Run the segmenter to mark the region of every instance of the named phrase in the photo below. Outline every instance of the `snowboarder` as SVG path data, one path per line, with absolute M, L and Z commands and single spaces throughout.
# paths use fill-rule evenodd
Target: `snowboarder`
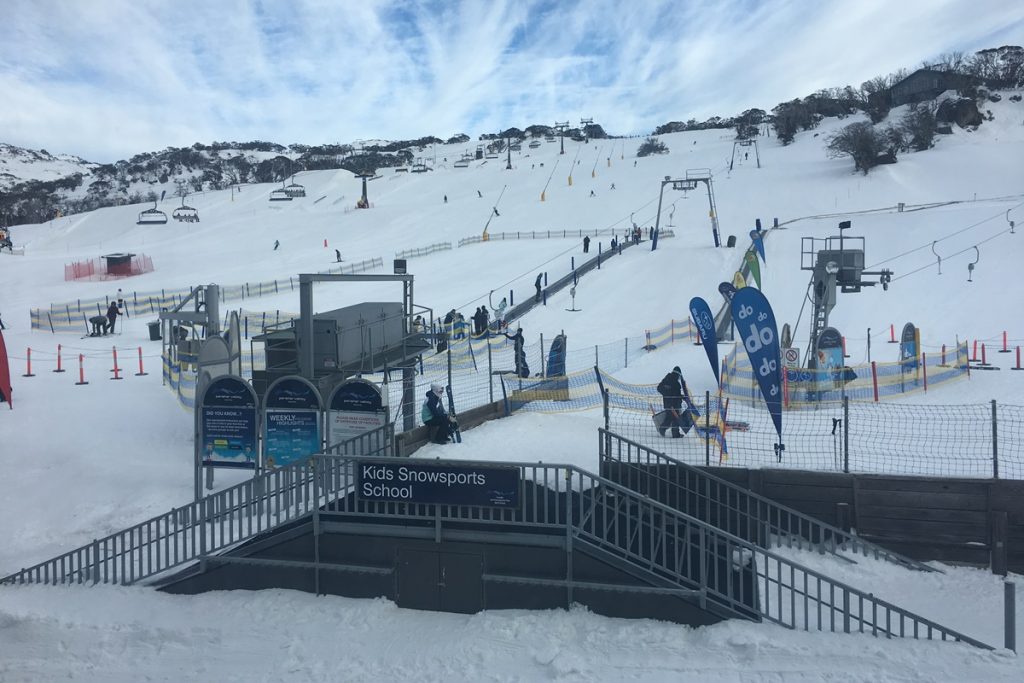
M 541 284 L 543 275 L 542 273 L 537 276 L 535 283 L 535 287 L 536 291 L 535 298 L 535 302 L 541 302 Z
M 611 183 L 610 188 L 610 190 L 615 190 L 616 188 L 615 183 Z
M 279 248 L 280 244 L 279 240 L 275 240 L 273 250 L 277 250 Z
M 690 411 L 692 403 L 685 381 L 682 376 L 681 369 L 677 366 L 661 380 L 656 390 L 663 396 L 663 408 L 667 413 L 667 420 L 657 425 L 659 435 L 664 436 L 667 429 L 671 428 L 672 438 L 679 438 L 692 427 L 693 419 Z M 684 401 L 688 407 L 684 412 L 683 408 Z M 681 427 L 684 433 L 679 433 Z
M 446 204 L 448 203 L 448 199 L 446 193 L 443 198 L 443 202 Z
M 342 260 L 340 252 L 340 250 L 336 248 L 335 250 L 336 258 L 336 262 L 341 262 Z
M 495 310 L 494 317 L 495 327 L 496 331 L 501 331 L 504 326 L 504 318 L 507 307 L 507 298 L 503 297 Z
M 432 383 L 424 401 L 421 411 L 421 417 L 425 425 L 429 426 L 428 438 L 432 443 L 443 444 L 447 443 L 458 427 L 457 423 L 447 413 L 442 401 L 444 386 L 438 383 Z
M 595 197 L 595 193 L 594 190 L 590 190 L 590 197 Z
M 482 198 L 482 194 L 480 190 L 476 191 L 478 192 L 478 197 L 481 198 Z
M 514 351 L 515 371 L 516 375 L 522 378 L 528 378 L 530 373 L 526 358 L 524 346 L 524 339 L 521 327 L 518 327 L 514 335 L 505 334 L 506 338 L 513 341 L 514 347 Z
M 590 240 L 590 236 L 585 236 L 583 240 L 583 252 L 585 253 L 589 253 Z

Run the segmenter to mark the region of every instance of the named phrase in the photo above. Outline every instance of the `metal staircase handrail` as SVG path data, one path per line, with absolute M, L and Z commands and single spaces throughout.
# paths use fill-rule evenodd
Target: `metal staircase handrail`
M 380 462 L 379 458 L 317 455 L 226 489 L 0 580 L 0 584 L 90 582 L 131 584 L 218 552 L 327 507 L 327 512 L 350 512 L 396 518 L 415 518 L 481 524 L 516 524 L 565 528 L 568 541 L 587 543 L 613 553 L 653 575 L 702 592 L 703 598 L 741 614 L 753 610 L 764 619 L 793 629 L 867 632 L 878 635 L 961 641 L 987 650 L 992 647 L 814 571 L 597 475 L 568 465 L 451 461 L 452 466 L 515 467 L 538 483 L 531 501 L 524 494 L 516 508 L 489 508 L 480 506 L 379 502 L 350 497 L 359 463 Z M 736 566 L 752 566 L 758 589 L 756 596 L 744 595 L 741 581 L 738 595 L 731 580 Z M 537 491 L 567 494 L 563 506 L 538 497 Z M 701 554 L 686 551 L 697 537 Z M 525 512 L 531 504 L 535 522 L 527 522 Z M 749 605 L 751 598 L 759 598 L 756 608 Z M 728 573 L 724 577 L 717 575 L 723 565 Z M 715 588 L 724 580 L 725 590 Z
M 632 473 L 653 481 L 643 482 L 679 501 L 692 494 L 704 508 L 705 520 L 710 520 L 713 506 L 717 506 L 718 527 L 723 528 L 723 518 L 736 517 L 736 530 L 739 536 L 756 538 L 760 544 L 770 544 L 773 536 L 788 547 L 811 548 L 847 559 L 839 554 L 840 550 L 888 561 L 915 570 L 944 573 L 938 569 L 880 546 L 717 476 L 600 427 L 600 463 L 613 462 L 630 467 L 631 476 L 627 487 L 640 491 L 639 481 L 632 479 Z M 688 481 L 697 485 L 687 487 L 684 481 L 667 479 L 647 469 L 641 469 L 640 465 L 669 466 L 684 472 Z
M 206 496 L 200 500 L 162 514 L 0 579 L 0 585 L 31 583 L 49 584 L 99 582 L 130 585 L 250 539 L 277 526 L 294 520 L 312 511 L 314 499 L 321 501 L 336 492 L 319 490 L 313 475 L 317 455 L 256 476 L 252 479 Z M 332 446 L 337 451 L 352 450 L 355 445 L 366 455 L 389 452 L 393 449 L 393 439 L 383 444 L 372 436 L 380 432 L 394 434 L 390 424 Z M 366 449 L 374 442 L 379 450 Z

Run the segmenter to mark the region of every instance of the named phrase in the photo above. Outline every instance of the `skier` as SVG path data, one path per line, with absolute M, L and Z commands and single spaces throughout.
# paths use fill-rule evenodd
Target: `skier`
M 336 248 L 335 250 L 336 258 L 336 262 L 341 262 L 342 260 L 340 252 L 340 250 Z
M 530 374 L 524 348 L 524 339 L 521 327 L 518 327 L 514 335 L 509 335 L 505 333 L 506 338 L 513 341 L 514 345 L 514 351 L 515 371 L 516 375 L 522 378 L 528 378 Z
M 482 194 L 480 190 L 478 190 L 478 197 L 481 198 L 482 198 Z
M 107 330 L 108 333 L 113 333 L 116 319 L 120 313 L 118 306 L 116 301 L 111 301 L 106 314 L 106 317 L 108 321 Z
M 447 443 L 458 427 L 457 423 L 447 414 L 442 401 L 444 386 L 438 383 L 432 383 L 424 401 L 421 411 L 421 417 L 425 425 L 429 427 L 428 438 L 432 443 L 443 444 Z
M 594 190 L 591 190 L 590 193 L 590 197 L 595 197 L 595 193 Z
M 279 248 L 280 244 L 279 240 L 275 240 L 273 250 L 277 250 Z
M 611 183 L 610 188 L 610 190 L 615 190 L 616 188 L 615 183 Z
M 448 203 L 448 199 L 446 193 L 443 198 L 443 202 L 446 204 Z
M 540 302 L 541 298 L 541 284 L 543 275 L 542 273 L 537 276 L 535 283 L 535 287 L 536 291 L 535 298 L 535 302 Z
M 585 253 L 589 253 L 589 251 L 590 241 L 591 241 L 589 236 L 585 236 L 583 240 L 583 252 Z
M 683 434 L 679 433 L 681 427 L 684 433 L 688 432 L 692 425 L 692 417 L 689 411 L 692 403 L 685 381 L 682 376 L 681 369 L 677 366 L 661 380 L 656 390 L 663 396 L 663 408 L 669 412 L 669 420 L 658 427 L 658 431 L 661 436 L 665 436 L 666 428 L 671 428 L 672 438 L 680 438 Z M 687 406 L 687 410 L 683 411 L 684 400 Z

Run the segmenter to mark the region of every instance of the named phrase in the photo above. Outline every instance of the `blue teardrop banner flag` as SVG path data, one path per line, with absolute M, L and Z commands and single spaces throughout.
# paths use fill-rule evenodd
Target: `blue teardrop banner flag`
M 737 291 L 733 297 L 731 307 L 733 317 L 760 389 L 781 442 L 782 436 L 782 392 L 780 351 L 777 326 L 774 314 L 768 301 L 759 289 L 747 287 Z
M 766 263 L 765 253 L 763 243 L 763 234 L 757 230 L 752 230 L 749 234 L 758 253 L 761 259 L 761 261 Z
M 716 333 L 715 329 L 714 318 L 706 301 L 699 297 L 695 297 L 690 300 L 689 307 L 691 317 L 699 333 L 703 346 L 716 378 L 717 386 L 721 385 L 719 372 Z

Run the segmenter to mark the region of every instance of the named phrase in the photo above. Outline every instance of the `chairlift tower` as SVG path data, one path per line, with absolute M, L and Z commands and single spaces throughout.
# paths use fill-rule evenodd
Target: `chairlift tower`
M 684 178 L 673 178 L 669 176 L 665 176 L 661 183 L 655 229 L 659 229 L 662 210 L 663 193 L 666 185 L 671 185 L 673 190 L 684 191 L 695 190 L 699 183 L 704 183 L 707 189 L 709 205 L 709 215 L 711 222 L 714 244 L 716 248 L 721 246 L 717 208 L 714 195 L 712 175 L 710 169 L 688 169 Z
M 569 126 L 569 122 L 567 121 L 563 123 L 556 122 L 553 127 L 559 133 L 560 137 L 560 154 L 565 155 L 564 144 L 564 133 L 568 130 Z
M 375 176 L 375 172 L 362 171 L 354 177 L 360 178 L 362 181 L 362 194 L 361 198 L 357 204 L 357 208 L 369 209 L 369 205 L 367 193 L 367 180 Z
M 581 118 L 580 121 L 581 130 L 583 131 L 584 142 L 585 144 L 589 141 L 589 137 L 586 126 L 593 124 L 593 118 Z
M 759 150 L 756 139 L 752 138 L 734 140 L 733 145 L 732 154 L 730 159 L 729 170 L 732 172 L 737 151 L 737 147 L 742 147 L 745 154 L 747 149 L 751 147 L 754 149 L 757 168 L 760 169 L 761 167 L 759 155 Z
M 806 367 L 817 368 L 817 342 L 822 331 L 829 326 L 829 314 L 836 304 L 836 286 L 843 293 L 859 293 L 862 288 L 879 284 L 887 291 L 893 272 L 887 268 L 877 271 L 865 271 L 865 237 L 846 237 L 843 232 L 851 227 L 851 221 L 841 221 L 838 226 L 841 234 L 823 239 L 808 237 L 802 238 L 801 251 L 801 270 L 813 271 L 810 284 L 813 306 L 809 343 L 805 358 Z M 878 276 L 878 282 L 865 280 L 863 276 Z

